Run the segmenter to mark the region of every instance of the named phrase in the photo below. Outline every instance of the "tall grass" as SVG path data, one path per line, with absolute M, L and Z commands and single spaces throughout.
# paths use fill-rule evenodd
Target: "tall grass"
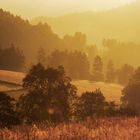
M 6 128 L 1 128 L 0 131 L 0 140 L 140 140 L 140 118 L 104 118 L 106 119 L 101 119 L 93 120 L 89 119 L 85 121 L 81 122 L 79 122 L 63 123 L 56 126 L 50 125 L 52 126 L 48 126 L 48 125 L 43 123 L 43 124 L 28 126 L 19 126 L 8 129 Z

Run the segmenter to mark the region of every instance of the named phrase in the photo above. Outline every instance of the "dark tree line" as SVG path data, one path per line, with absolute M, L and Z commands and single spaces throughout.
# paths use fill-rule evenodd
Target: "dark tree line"
M 48 65 L 55 67 L 60 66 L 58 65 L 63 65 L 68 75 L 74 79 L 89 79 L 89 63 L 88 58 L 85 53 L 83 53 L 79 51 L 70 52 L 66 50 L 67 51 L 62 51 L 56 50 L 49 56 L 48 61 Z
M 23 52 L 18 48 L 16 48 L 13 44 L 8 48 L 4 48 L 6 49 L 0 48 L 0 69 L 5 70 L 17 71 L 21 71 L 23 68 L 25 64 L 25 58 Z
M 134 72 L 134 67 L 130 65 L 126 64 L 122 65 L 120 68 L 116 69 L 114 64 L 113 61 L 109 60 L 107 66 L 104 66 L 103 60 L 100 56 L 96 56 L 94 60 L 92 71 L 91 78 L 93 81 L 98 81 L 110 83 L 115 83 L 125 86 L 123 85 L 127 85 Z
M 105 82 L 112 83 L 117 83 L 122 85 L 126 85 L 128 82 L 134 71 L 134 70 L 133 66 L 126 64 L 121 67 L 122 68 L 116 69 L 115 70 L 114 62 L 110 60 L 107 65 L 105 67 L 104 62 L 102 58 L 98 55 L 94 58 L 92 68 L 90 68 L 89 56 L 84 53 L 80 51 L 66 51 L 68 50 L 62 51 L 56 50 L 52 52 L 52 54 L 48 57 L 46 56 L 44 48 L 40 48 L 38 52 L 38 62 L 45 66 L 49 65 L 50 66 L 56 67 L 60 65 L 63 65 L 68 75 L 74 79 L 81 80 L 89 80 Z M 5 49 L 1 48 L 0 51 L 0 69 L 7 70 L 19 71 L 23 70 L 23 68 L 25 64 L 25 57 L 22 51 L 18 48 L 17 48 L 12 44 L 10 47 Z

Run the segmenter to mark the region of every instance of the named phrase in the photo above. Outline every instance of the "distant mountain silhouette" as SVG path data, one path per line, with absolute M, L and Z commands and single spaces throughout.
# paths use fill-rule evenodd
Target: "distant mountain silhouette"
M 31 63 L 37 55 L 38 48 L 43 47 L 46 51 L 48 53 L 55 49 L 53 48 L 61 49 L 64 45 L 61 39 L 54 33 L 53 32 L 50 27 L 47 23 L 43 24 L 31 25 L 29 22 L 29 21 L 24 20 L 18 16 L 15 16 L 1 9 L 0 10 L 0 47 L 4 48 L 6 47 L 10 47 L 11 43 L 12 43 L 17 47 L 21 48 L 24 52 L 27 57 L 28 61 L 29 59 Z
M 100 42 L 104 38 L 114 38 L 121 41 L 129 41 L 140 42 L 139 35 L 140 37 L 140 1 L 138 0 L 138 1 L 121 7 L 107 11 L 97 12 L 90 12 L 71 14 L 59 17 L 54 17 L 50 18 L 46 17 L 38 17 L 31 22 L 36 23 L 40 21 L 49 23 L 56 32 L 57 33 L 62 36 L 66 34 L 72 34 L 77 31 L 83 32 L 87 34 L 87 39 L 88 37 L 89 42 L 95 42 L 93 43 Z

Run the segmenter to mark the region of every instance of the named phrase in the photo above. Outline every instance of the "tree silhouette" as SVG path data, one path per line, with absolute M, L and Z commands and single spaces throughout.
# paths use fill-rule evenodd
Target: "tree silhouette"
M 26 120 L 33 121 L 40 121 L 44 120 L 55 121 L 61 121 L 68 120 L 70 116 L 70 100 L 76 93 L 76 88 L 75 86 L 71 84 L 71 79 L 68 77 L 66 75 L 63 67 L 60 66 L 57 68 L 48 67 L 46 70 L 41 64 L 36 64 L 38 65 L 33 66 L 29 72 L 23 80 L 23 86 L 28 92 L 28 94 L 21 97 L 18 104 L 17 104 L 19 112 L 23 112 L 23 116 L 25 116 Z
M 104 106 L 106 105 L 105 98 L 100 90 L 99 89 L 94 92 L 87 92 L 83 93 L 81 97 L 79 97 L 79 102 L 78 100 L 76 115 L 79 117 L 77 118 L 83 119 L 87 117 L 91 117 L 95 115 L 98 116 L 103 115 L 104 111 Z
M 0 126 L 6 126 L 13 125 L 17 123 L 18 123 L 18 118 L 16 118 L 16 112 L 14 110 L 14 99 L 9 96 L 6 94 L 2 92 L 0 92 Z
M 40 48 L 38 51 L 38 55 L 37 60 L 38 58 L 38 63 L 43 64 L 41 65 L 46 66 L 46 56 L 45 49 L 44 48 Z
M 94 60 L 93 67 L 93 80 L 98 81 L 103 81 L 104 78 L 103 73 L 103 64 L 102 60 L 100 56 L 96 56 Z
M 140 66 L 135 72 L 135 73 L 130 80 L 126 87 L 123 89 L 122 94 L 123 94 L 121 99 L 123 104 L 123 106 L 125 106 L 129 108 L 133 108 L 131 109 L 138 111 L 136 112 L 140 113 Z
M 112 61 L 109 61 L 107 67 L 106 78 L 106 82 L 111 83 L 115 82 L 116 75 L 114 74 L 116 74 L 115 71 L 114 65 Z
M 23 53 L 23 51 L 22 51 L 18 48 L 15 47 L 14 44 L 10 44 L 12 45 L 8 48 L 4 49 L 0 49 L 0 69 L 7 70 L 20 71 L 22 70 L 25 63 L 25 57 Z
M 56 51 L 53 51 L 49 58 L 48 63 L 51 66 L 56 67 L 60 65 L 60 64 L 63 65 L 67 73 L 71 78 L 76 79 L 84 79 L 84 80 L 89 78 L 89 63 L 88 58 L 85 53 L 83 53 L 79 51 L 70 52 L 66 50 L 64 51 L 54 50 Z

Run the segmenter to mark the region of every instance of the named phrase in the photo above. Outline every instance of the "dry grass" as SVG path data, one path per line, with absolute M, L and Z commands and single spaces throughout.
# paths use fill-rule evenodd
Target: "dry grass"
M 22 84 L 22 80 L 25 76 L 25 74 L 20 72 L 14 72 L 10 71 L 0 70 L 0 81 L 4 81 L 10 83 L 19 84 L 17 85 Z
M 13 89 L 14 90 L 18 89 L 17 88 L 17 87 L 8 86 L 0 83 L 0 91 L 9 91 Z
M 21 86 L 22 82 L 22 80 L 25 76 L 25 74 L 20 72 L 14 72 L 10 71 L 0 70 L 0 91 L 3 91 L 10 95 L 10 96 L 16 98 L 14 99 L 18 99 L 20 95 L 24 93 L 24 91 L 23 91 Z
M 120 98 L 122 93 L 121 92 L 123 87 L 119 85 L 115 84 L 109 84 L 101 82 L 92 82 L 85 80 L 81 80 L 83 81 L 74 81 L 73 84 L 76 85 L 77 89 L 78 87 L 78 94 L 81 95 L 81 93 L 85 92 L 86 91 L 93 91 L 99 88 L 99 90 L 100 88 L 102 92 L 108 101 L 114 101 L 118 103 L 120 102 Z
M 62 124 L 55 126 L 49 126 L 44 124 L 29 126 L 20 126 L 13 128 L 9 129 L 5 128 L 4 129 L 0 129 L 0 139 L 3 140 L 140 140 L 140 118 L 108 118 L 104 119 L 92 120 L 88 120 L 86 121 L 77 123 L 72 122 L 68 124 Z

